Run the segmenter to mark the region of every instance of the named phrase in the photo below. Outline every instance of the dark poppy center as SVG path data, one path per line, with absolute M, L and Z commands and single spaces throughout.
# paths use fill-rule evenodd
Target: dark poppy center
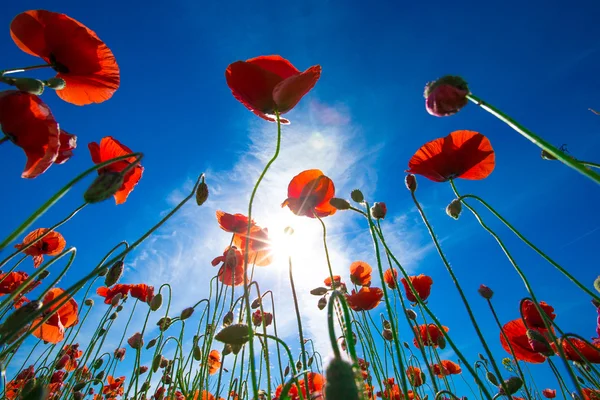
M 49 250 L 49 246 L 48 242 L 42 242 L 41 250 L 45 252 Z
M 56 60 L 55 54 L 51 53 L 50 54 L 50 61 L 54 70 L 60 73 L 69 73 L 69 68 L 67 67 L 63 64 Z

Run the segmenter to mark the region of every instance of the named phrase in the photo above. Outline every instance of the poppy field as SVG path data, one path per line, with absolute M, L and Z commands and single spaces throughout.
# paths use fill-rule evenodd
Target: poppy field
M 263 128 L 271 131 L 273 151 L 256 173 L 249 192 L 235 195 L 248 200 L 245 209 L 220 209 L 199 224 L 219 227 L 218 248 L 200 281 L 193 283 L 207 296 L 180 310 L 171 305 L 180 294 L 166 282 L 159 286 L 127 280 L 128 265 L 142 246 L 160 234 L 167 223 L 189 208 L 207 207 L 214 197 L 210 172 L 202 173 L 170 210 L 142 223 L 145 232 L 134 239 L 122 240 L 118 228 L 101 243 L 108 251 L 92 265 L 74 264 L 78 253 L 64 227 L 78 224 L 78 213 L 91 213 L 103 201 L 125 209 L 144 178 L 144 153 L 136 151 L 144 142 L 121 142 L 118 131 L 109 130 L 100 140 L 85 143 L 55 116 L 45 100 L 53 96 L 70 105 L 89 107 L 109 101 L 122 85 L 117 53 L 99 38 L 104 34 L 63 13 L 30 9 L 13 17 L 9 35 L 15 46 L 34 60 L 30 66 L 0 70 L 0 151 L 11 145 L 20 150 L 25 164 L 20 176 L 26 180 L 42 179 L 49 169 L 69 169 L 74 153 L 89 161 L 86 171 L 70 171 L 71 181 L 61 183 L 53 193 L 40 192 L 39 207 L 31 212 L 14 208 L 21 221 L 16 227 L 3 223 L 0 235 L 0 362 L 2 399 L 83 399 L 272 400 L 535 399 L 552 398 L 600 400 L 600 276 L 594 281 L 585 280 L 519 228 L 520 223 L 502 214 L 502 202 L 460 190 L 461 181 L 485 181 L 496 168 L 495 140 L 535 149 L 544 161 L 559 166 L 584 185 L 600 185 L 600 163 L 581 160 L 548 141 L 472 91 L 464 77 L 448 75 L 424 83 L 423 103 L 430 118 L 451 118 L 467 107 L 499 123 L 501 134 L 494 136 L 462 128 L 426 138 L 405 163 L 405 171 L 395 171 L 399 184 L 398 195 L 409 199 L 436 259 L 436 271 L 446 277 L 448 284 L 442 286 L 434 277 L 407 267 L 386 222 L 390 219 L 386 202 L 375 201 L 359 188 L 341 193 L 329 172 L 307 165 L 295 172 L 286 187 L 278 188 L 280 207 L 296 220 L 319 227 L 319 251 L 324 253 L 316 274 L 308 273 L 283 243 L 293 243 L 294 226 L 278 232 L 255 215 L 261 189 L 279 165 L 285 132 L 295 122 L 293 110 L 307 99 L 327 71 L 320 65 L 298 66 L 281 55 L 261 55 L 245 60 L 232 60 L 218 78 L 234 106 L 244 110 Z M 497 255 L 520 278 L 512 282 L 497 281 L 475 287 L 461 283 L 446 243 L 435 229 L 439 211 L 418 199 L 424 185 L 444 186 L 454 194 L 445 211 L 451 221 L 470 218 L 498 250 Z M 564 280 L 564 286 L 581 293 L 592 305 L 579 315 L 596 333 L 570 331 L 553 305 L 538 296 L 539 289 L 518 260 L 515 242 Z M 369 241 L 369 263 L 359 258 L 340 268 L 331 256 L 328 223 L 342 214 L 352 214 Z M 456 321 L 439 315 L 440 301 L 428 301 L 435 291 L 457 300 L 471 332 L 469 352 L 454 334 Z M 318 350 L 307 326 L 307 307 L 326 316 L 326 353 Z M 254 276 L 277 262 L 284 265 L 286 307 L 278 298 L 282 293 Z M 52 212 L 74 187 L 85 187 L 81 204 L 66 215 Z M 498 315 L 498 304 L 504 305 L 501 292 L 518 288 L 528 294 L 511 307 L 511 320 Z M 297 285 L 301 273 L 314 282 L 309 305 Z M 292 324 L 294 341 L 278 333 L 278 317 Z M 481 303 L 493 326 L 482 324 Z M 536 371 L 545 371 L 544 386 L 536 382 Z M 2 174 L 19 174 L 17 166 L 11 164 Z M 54 219 L 51 225 L 39 224 L 43 214 Z M 295 252 L 313 252 L 314 248 L 295 248 Z

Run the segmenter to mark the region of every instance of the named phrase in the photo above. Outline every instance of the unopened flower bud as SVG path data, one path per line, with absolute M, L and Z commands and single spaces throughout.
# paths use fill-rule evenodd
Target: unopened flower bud
M 111 266 L 105 279 L 105 285 L 109 287 L 117 283 L 121 277 L 123 273 L 124 269 L 124 261 L 120 260 L 116 262 Z
M 347 200 L 340 198 L 331 198 L 329 202 L 331 206 L 332 206 L 338 210 L 346 210 L 350 209 L 351 205 L 350 204 Z
M 223 349 L 222 351 L 222 355 L 224 356 L 228 355 L 232 353 L 232 346 L 228 344 L 225 344 Z
M 92 365 L 92 368 L 95 369 L 99 369 L 103 364 L 103 358 L 97 358 Z
M 405 310 L 407 318 L 411 320 L 415 320 L 417 319 L 417 315 L 415 311 L 411 309 L 407 309 Z
M 161 331 L 166 331 L 170 325 L 171 323 L 171 318 L 167 317 L 163 317 L 158 320 L 157 325 Z
M 594 283 L 594 287 L 599 293 L 600 291 L 600 276 L 599 276 L 595 279 Z
M 44 279 L 50 275 L 50 272 L 47 270 L 45 270 L 41 272 L 37 279 L 40 281 Z
M 228 326 L 232 324 L 234 316 L 232 311 L 228 311 L 223 318 L 223 324 L 224 326 Z
M 440 349 L 444 349 L 446 346 L 446 341 L 445 336 L 441 335 L 438 337 L 437 344 Z
M 143 383 L 141 387 L 141 391 L 144 392 L 148 391 L 150 388 L 150 382 L 147 381 Z
M 202 354 L 201 349 L 199 345 L 195 345 L 193 349 L 193 357 L 196 361 L 200 361 L 202 358 Z
M 104 328 L 100 329 L 98 332 L 98 336 L 100 337 L 104 335 L 105 333 L 106 335 L 106 329 Z
M 84 398 L 84 394 L 78 391 L 74 391 L 76 392 L 73 392 L 73 400 L 83 400 Z
M 166 368 L 169 364 L 169 360 L 166 358 L 161 356 L 160 367 L 161 368 Z
M 149 349 L 155 346 L 157 342 L 157 339 L 155 338 L 153 339 L 151 339 L 146 346 L 146 349 Z
M 410 347 L 407 342 L 403 342 L 403 344 L 406 349 L 410 349 Z
M 493 290 L 486 286 L 482 284 L 481 284 L 478 290 L 478 293 L 484 298 L 490 300 L 493 296 L 494 293 Z
M 493 385 L 498 387 L 499 383 L 495 375 L 490 371 L 489 370 L 486 374 L 486 376 L 487 380 Z
M 408 174 L 405 179 L 405 184 L 408 190 L 412 193 L 413 193 L 416 191 L 417 187 L 417 181 L 415 175 L 411 174 Z
M 118 305 L 122 298 L 122 293 L 117 293 L 111 300 L 111 306 L 114 307 Z
M 355 374 L 351 364 L 339 358 L 336 358 L 329 363 L 326 373 L 325 397 L 331 399 L 358 400 L 359 396 L 358 388 L 355 379 Z
M 196 192 L 196 201 L 198 206 L 199 206 L 203 205 L 208 198 L 209 196 L 209 192 L 207 184 L 205 183 L 205 179 L 204 175 L 202 175 L 200 184 L 198 186 Z
M 533 329 L 527 329 L 526 334 L 530 346 L 533 351 L 540 353 L 548 357 L 554 355 L 555 353 L 550 345 L 547 340 L 542 333 Z
M 440 117 L 453 115 L 465 106 L 468 102 L 467 96 L 469 93 L 467 82 L 459 76 L 452 76 L 448 75 L 440 78 L 435 81 L 427 83 L 424 93 L 426 101 L 426 109 L 429 114 Z
M 150 302 L 150 309 L 153 311 L 157 311 L 162 305 L 162 295 L 161 293 L 157 293 L 152 299 Z
M 162 358 L 163 358 L 162 355 L 159 354 L 154 357 L 152 365 L 152 370 L 155 372 L 157 372 L 160 366 Z
M 121 173 L 107 171 L 102 173 L 94 180 L 90 186 L 84 193 L 84 200 L 88 203 L 96 203 L 101 202 L 111 197 L 120 189 L 125 179 Z
M 513 376 L 505 380 L 503 385 L 500 388 L 500 394 L 503 395 L 512 395 L 516 393 L 522 386 L 523 382 L 519 377 Z
M 192 316 L 192 315 L 194 312 L 194 308 L 192 307 L 188 307 L 183 310 L 180 315 L 180 319 L 183 320 L 187 319 Z
M 95 379 L 100 380 L 98 381 L 102 381 L 105 375 L 105 372 L 103 371 L 101 371 L 96 374 Z
M 446 211 L 447 215 L 455 219 L 458 219 L 462 211 L 462 204 L 460 200 L 456 199 L 455 199 L 447 206 Z
M 146 366 L 140 366 L 138 369 L 137 374 L 140 375 L 141 375 L 145 373 L 148 371 L 148 367 Z
M 15 311 L 10 315 L 6 319 L 2 325 L 0 325 L 0 334 L 7 335 L 7 339 L 11 337 L 16 333 L 17 333 L 26 325 L 26 321 L 33 315 L 37 315 L 42 307 L 42 302 L 36 300 L 31 302 L 27 303 Z
M 123 310 L 123 306 L 122 305 L 118 305 L 117 309 L 116 307 L 116 312 L 121 312 Z
M 136 332 L 127 340 L 128 344 L 134 349 L 141 349 L 144 343 L 143 338 L 140 332 Z
M 297 370 L 301 370 L 302 368 L 302 363 L 299 359 L 296 364 L 296 368 Z
M 384 219 L 387 213 L 387 207 L 385 203 L 381 202 L 375 202 L 371 208 L 371 214 L 373 218 L 378 219 Z
M 54 77 L 50 78 L 44 82 L 45 86 L 55 90 L 61 90 L 65 88 L 66 84 L 65 80 L 59 77 Z
M 118 313 L 117 312 L 113 312 L 109 317 L 110 320 L 114 320 L 118 317 Z
M 90 298 L 89 298 L 84 301 L 84 303 L 85 305 L 90 307 L 94 305 L 94 300 Z
M 99 269 L 98 274 L 99 277 L 104 277 L 108 273 L 108 269 L 107 267 L 103 267 Z
M 321 311 L 322 310 L 327 306 L 327 301 L 326 297 L 323 297 L 319 299 L 318 303 L 318 307 Z
M 256 299 L 251 303 L 251 308 L 254 309 L 256 309 L 260 307 L 262 300 L 260 297 Z
M 358 203 L 362 203 L 364 200 L 364 196 L 362 192 L 358 189 L 356 189 L 351 192 L 351 199 L 356 202 Z
M 382 334 L 382 335 L 385 340 L 392 341 L 393 339 L 393 334 L 391 330 L 389 329 L 383 329 Z
M 73 391 L 77 391 L 76 392 L 80 391 L 85 388 L 86 385 L 87 387 L 88 382 L 80 382 L 73 386 Z
M 391 324 L 388 320 L 384 320 L 383 323 L 384 330 L 385 329 L 391 329 Z
M 22 77 L 24 78 L 14 78 L 14 81 L 12 81 L 12 85 L 14 85 L 18 90 L 29 93 L 34 95 L 38 95 L 38 96 L 42 94 L 44 90 L 44 83 L 38 79 L 30 78 Z

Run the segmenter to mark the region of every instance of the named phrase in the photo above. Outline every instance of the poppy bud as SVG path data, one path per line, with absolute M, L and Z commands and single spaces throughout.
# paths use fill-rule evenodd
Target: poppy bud
M 149 304 L 152 311 L 157 311 L 162 305 L 162 295 L 161 293 L 157 293 L 152 299 Z
M 310 294 L 318 296 L 321 296 L 327 293 L 328 291 L 328 289 L 323 287 L 319 287 L 310 291 Z
M 74 392 L 78 392 L 85 388 L 85 386 L 90 382 L 81 382 L 73 386 L 73 390 Z
M 64 368 L 69 360 L 70 358 L 69 356 L 65 354 L 65 355 L 61 357 L 59 361 L 55 364 L 55 368 L 56 370 L 60 370 Z
M 325 398 L 331 399 L 358 400 L 359 396 L 357 385 L 355 379 L 355 375 L 351 364 L 341 359 L 337 358 L 330 362 L 326 372 Z
M 252 302 L 251 307 L 252 309 L 256 309 L 260 307 L 262 298 L 259 297 Z
M 232 311 L 228 311 L 224 317 L 223 320 L 223 325 L 226 326 L 230 326 L 233 321 L 234 316 Z
M 148 367 L 146 366 L 140 366 L 137 371 L 138 375 L 141 375 L 147 372 L 148 371 Z
M 228 355 L 232 353 L 232 346 L 228 344 L 225 344 L 223 349 L 222 351 L 222 355 L 224 356 Z
M 382 335 L 385 340 L 392 341 L 393 339 L 393 334 L 391 330 L 389 329 L 383 329 L 382 334 Z
M 161 368 L 166 368 L 169 364 L 169 360 L 164 357 L 161 356 L 160 367 Z
M 99 369 L 103 364 L 103 358 L 98 358 L 93 362 L 92 367 L 94 369 Z
M 346 210 L 350 209 L 351 205 L 350 204 L 347 200 L 340 198 L 331 198 L 329 202 L 331 206 L 332 206 L 338 210 Z
M 309 357 L 309 358 L 307 362 L 307 367 L 311 367 L 312 363 L 313 365 L 314 360 L 314 356 L 313 356 Z
M 121 277 L 123 273 L 124 269 L 124 261 L 120 260 L 116 262 L 111 266 L 105 279 L 105 285 L 109 287 L 117 283 Z
M 208 198 L 209 194 L 209 192 L 207 184 L 205 183 L 205 179 L 204 175 L 202 175 L 200 184 L 198 186 L 196 192 L 196 201 L 198 206 L 202 206 Z
M 171 318 L 167 317 L 163 317 L 158 320 L 157 325 L 161 331 L 166 331 L 170 325 L 171 323 Z
M 111 306 L 113 307 L 117 306 L 122 298 L 122 293 L 117 293 L 111 300 Z
M 110 320 L 114 320 L 118 317 L 118 313 L 117 312 L 113 312 L 109 317 Z
M 116 308 L 116 312 L 121 312 L 123 310 L 123 306 L 121 305 L 120 305 Z
M 208 335 L 212 334 L 213 330 L 213 328 L 212 324 L 207 324 L 205 329 L 206 335 Z
M 378 219 L 384 219 L 387 213 L 387 207 L 385 203 L 381 202 L 376 202 L 371 209 L 371 214 L 373 218 Z
M 37 314 L 42 307 L 42 302 L 36 300 L 28 303 L 16 310 L 9 316 L 6 319 L 2 325 L 0 325 L 0 334 L 4 335 L 6 334 L 10 334 L 7 339 L 13 336 L 17 332 L 25 325 L 25 321 L 29 319 L 29 317 Z
M 533 351 L 540 353 L 548 357 L 554 355 L 555 353 L 548 342 L 544 335 L 537 331 L 532 329 L 527 329 L 526 334 L 530 346 Z
M 284 371 L 284 376 L 287 376 L 289 374 L 290 370 L 290 366 L 288 365 L 287 365 Z
M 77 391 L 73 393 L 73 400 L 83 400 L 84 398 L 84 397 L 83 393 Z
M 44 90 L 44 83 L 40 80 L 32 78 L 22 77 L 24 78 L 13 78 L 11 84 L 21 91 L 29 93 L 34 95 L 38 95 L 38 96 L 42 94 Z
M 595 279 L 594 283 L 594 287 L 599 293 L 600 291 L 600 276 L 599 276 Z
M 447 206 L 446 211 L 447 215 L 455 219 L 458 219 L 462 211 L 462 204 L 460 200 L 456 199 L 455 199 Z
M 425 88 L 424 95 L 426 102 L 426 109 L 429 114 L 440 117 L 453 115 L 465 106 L 468 102 L 467 96 L 469 93 L 467 82 L 462 78 L 458 76 L 453 76 L 447 75 L 427 84 Z
M 196 361 L 200 361 L 202 358 L 202 353 L 200 347 L 197 345 L 195 345 L 193 349 L 193 357 Z
M 111 197 L 120 189 L 124 182 L 123 174 L 116 172 L 103 172 L 94 180 L 90 186 L 84 193 L 84 200 L 88 203 L 96 203 L 101 202 Z
M 153 372 L 157 372 L 160 366 L 162 357 L 159 353 L 158 355 L 155 356 L 152 363 L 152 368 Z
M 100 372 L 96 374 L 95 379 L 102 381 L 105 375 L 105 372 L 104 371 L 100 371 Z
M 403 342 L 403 344 L 406 349 L 410 349 L 410 348 L 407 342 Z
M 40 281 L 44 279 L 50 275 L 50 272 L 47 270 L 45 270 L 41 272 L 37 279 Z
M 52 77 L 45 81 L 44 80 L 44 85 L 52 89 L 57 90 L 61 90 L 65 88 L 66 84 L 65 80 L 59 77 Z
M 106 332 L 106 329 L 103 328 L 99 330 L 98 335 L 99 337 L 103 336 Z
M 170 376 L 171 375 L 166 374 L 162 376 L 161 380 L 164 384 L 168 385 L 171 384 L 172 380 Z
M 48 390 L 46 385 L 39 382 L 34 378 L 27 382 L 23 388 L 19 398 L 25 400 L 35 400 L 46 399 L 48 395 Z
M 492 372 L 488 371 L 486 374 L 486 377 L 487 379 L 492 385 L 497 386 L 499 385 L 499 383 L 496 377 Z
M 519 377 L 513 376 L 508 378 L 508 379 L 504 381 L 504 385 L 500 386 L 500 390 L 499 391 L 501 395 L 512 395 L 518 391 L 522 386 L 523 382 Z M 503 388 L 506 388 L 507 393 L 505 393 L 505 389 Z
M 194 312 L 194 308 L 192 307 L 188 307 L 183 310 L 180 315 L 180 319 L 183 320 L 188 319 Z
M 591 301 L 593 305 L 597 308 L 600 308 L 600 301 L 599 303 L 596 299 L 592 299 Z
M 385 320 L 384 319 L 383 324 L 384 329 L 391 329 L 391 325 L 389 321 Z
M 101 277 L 105 276 L 108 272 L 108 268 L 106 267 L 101 268 L 98 272 L 98 276 Z
M 302 363 L 299 359 L 296 364 L 296 368 L 297 370 L 301 370 L 302 368 Z
M 155 338 L 153 339 L 151 339 L 148 343 L 146 347 L 146 349 L 149 349 L 155 346 L 157 342 L 157 339 Z
M 148 391 L 150 388 L 150 382 L 147 381 L 143 383 L 141 387 L 141 391 L 144 392 Z
M 327 301 L 326 297 L 323 297 L 319 299 L 318 303 L 318 307 L 321 311 L 322 310 L 327 306 Z
M 351 192 L 351 199 L 356 202 L 358 203 L 362 203 L 364 200 L 364 196 L 362 192 L 358 189 L 356 189 Z
M 141 333 L 137 332 L 136 332 L 127 340 L 128 344 L 134 349 L 141 349 L 144 343 Z
M 235 324 L 224 328 L 219 332 L 215 335 L 214 339 L 227 344 L 236 345 L 243 345 L 248 341 L 249 337 L 249 327 L 244 324 Z
M 446 341 L 445 336 L 441 335 L 438 337 L 437 344 L 440 349 L 444 349 L 446 346 Z
M 482 284 L 481 284 L 478 290 L 479 294 L 484 298 L 490 300 L 493 296 L 494 292 L 488 287 Z
M 417 315 L 415 311 L 411 309 L 407 309 L 405 310 L 407 318 L 411 320 L 415 320 L 417 319 Z

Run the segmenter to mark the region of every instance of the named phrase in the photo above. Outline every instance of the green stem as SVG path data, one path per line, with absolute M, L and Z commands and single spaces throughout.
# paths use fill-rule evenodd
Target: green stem
M 600 174 L 587 168 L 580 162 L 565 153 L 526 128 L 493 106 L 485 102 L 472 94 L 468 94 L 467 99 L 476 104 L 508 125 L 520 134 L 536 145 L 541 149 L 547 152 L 564 164 L 584 175 L 598 184 L 600 184 Z
M 589 162 L 585 161 L 578 161 L 582 164 L 586 166 L 600 169 L 600 163 Z
M 0 71 L 0 76 L 5 76 L 3 75 L 9 74 L 18 73 L 36 69 L 51 67 L 53 66 L 50 64 L 42 64 L 40 65 L 36 65 L 27 67 L 17 68 L 5 70 Z
M 306 351 L 305 347 L 302 323 L 296 291 L 293 277 L 292 260 L 291 256 L 288 256 L 289 270 L 289 277 L 291 290 L 294 303 L 295 310 L 298 328 L 301 351 L 301 355 L 302 359 L 303 367 L 306 371 L 307 363 Z M 309 399 L 311 396 L 310 390 L 310 386 L 308 383 L 308 373 L 306 372 L 304 374 L 305 384 L 307 396 Z

